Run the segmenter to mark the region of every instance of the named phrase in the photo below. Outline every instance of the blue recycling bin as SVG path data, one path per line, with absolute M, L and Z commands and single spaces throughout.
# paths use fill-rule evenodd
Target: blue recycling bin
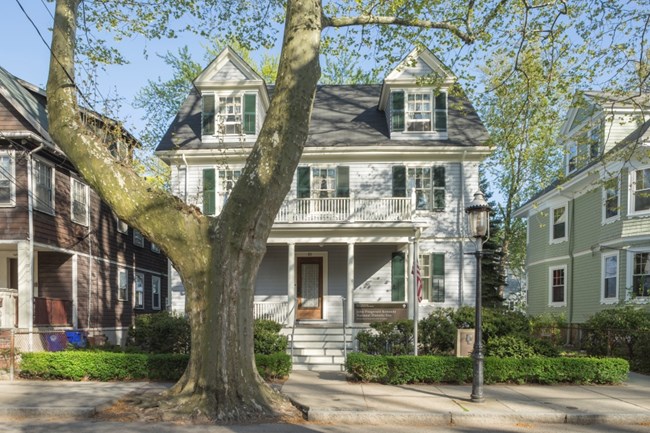
M 86 340 L 85 332 L 81 331 L 65 331 L 65 334 L 69 343 L 78 348 L 86 347 L 87 343 L 87 338 Z

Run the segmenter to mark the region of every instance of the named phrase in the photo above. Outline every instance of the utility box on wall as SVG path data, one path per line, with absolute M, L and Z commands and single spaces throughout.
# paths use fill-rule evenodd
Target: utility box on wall
M 475 329 L 457 329 L 456 350 L 456 357 L 469 357 L 473 350 Z

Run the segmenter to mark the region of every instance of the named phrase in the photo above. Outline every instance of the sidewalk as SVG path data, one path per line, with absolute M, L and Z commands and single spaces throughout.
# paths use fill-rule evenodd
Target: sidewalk
M 633 424 L 650 422 L 650 377 L 631 373 L 629 381 L 617 386 L 597 385 L 580 386 L 574 385 L 486 385 L 484 389 L 485 403 L 474 403 L 470 401 L 471 385 L 410 385 L 390 386 L 378 384 L 348 382 L 343 373 L 297 371 L 291 373 L 289 380 L 282 387 L 282 392 L 303 408 L 309 420 L 316 422 L 365 424 L 424 424 L 437 425 L 506 422 L 596 424 Z
M 485 403 L 470 402 L 471 385 L 413 385 L 391 386 L 347 381 L 344 373 L 294 371 L 280 390 L 302 408 L 310 421 L 341 424 L 403 424 L 454 425 L 484 423 L 564 423 L 587 424 L 629 424 L 650 423 L 650 377 L 631 373 L 629 382 L 617 386 L 529 385 L 488 385 L 484 387 Z M 17 381 L 0 381 L 0 418 L 56 419 L 88 418 L 132 391 L 161 390 L 171 385 L 162 383 L 124 382 Z

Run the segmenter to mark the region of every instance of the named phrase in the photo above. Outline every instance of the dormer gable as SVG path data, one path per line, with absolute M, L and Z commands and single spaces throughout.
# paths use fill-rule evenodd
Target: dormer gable
M 200 92 L 202 112 L 201 120 L 202 142 L 226 141 L 244 141 L 248 138 L 254 139 L 258 134 L 270 102 L 266 84 L 259 74 L 230 47 L 226 47 L 201 73 L 193 82 L 196 89 Z
M 456 79 L 449 69 L 428 49 L 419 47 L 415 49 L 391 71 L 383 81 L 379 105 L 379 109 L 385 112 L 391 140 L 444 140 L 448 138 L 447 132 L 448 126 L 448 105 L 447 96 Z

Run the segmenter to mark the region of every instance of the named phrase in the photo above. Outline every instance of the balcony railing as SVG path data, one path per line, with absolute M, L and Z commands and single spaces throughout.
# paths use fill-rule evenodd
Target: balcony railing
M 413 202 L 412 198 L 361 198 L 351 197 L 349 198 L 310 198 L 285 200 L 276 218 L 276 222 L 393 222 L 408 221 L 412 220 Z
M 34 325 L 51 326 L 63 326 L 72 324 L 72 301 L 68 300 L 38 297 L 34 297 Z

